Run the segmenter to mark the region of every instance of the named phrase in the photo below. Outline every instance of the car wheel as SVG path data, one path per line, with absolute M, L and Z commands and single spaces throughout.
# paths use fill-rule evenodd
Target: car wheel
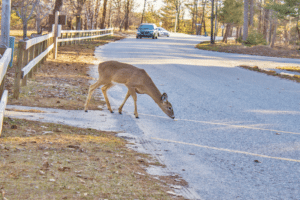
M 155 36 L 153 34 L 152 39 L 155 39 Z
M 158 36 L 156 36 L 156 39 L 158 39 Z

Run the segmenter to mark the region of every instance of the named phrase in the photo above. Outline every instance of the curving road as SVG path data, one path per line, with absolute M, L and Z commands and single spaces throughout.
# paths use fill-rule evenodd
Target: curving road
M 247 199 L 300 199 L 300 84 L 289 80 L 285 80 L 236 67 L 241 64 L 256 65 L 265 68 L 273 68 L 277 66 L 300 65 L 300 61 L 296 59 L 285 59 L 213 52 L 194 49 L 195 44 L 210 38 L 204 37 L 189 36 L 182 34 L 173 34 L 170 38 L 148 39 L 137 40 L 133 37 L 98 47 L 95 54 L 101 61 L 114 60 L 129 63 L 146 70 L 161 92 L 167 93 L 175 111 L 175 120 L 168 118 L 148 95 L 138 95 L 138 108 L 140 119 L 135 119 L 133 113 L 133 101 L 130 97 L 123 109 L 123 115 L 117 114 L 117 108 L 122 102 L 127 90 L 125 86 L 117 85 L 109 90 L 108 94 L 113 108 L 116 112 L 112 114 L 107 111 L 91 111 L 87 113 L 80 111 L 64 111 L 54 110 L 50 112 L 33 114 L 6 112 L 6 116 L 25 118 L 62 123 L 105 130 L 121 131 L 120 136 L 136 142 L 135 146 L 138 150 L 153 154 L 168 167 L 164 171 L 178 174 L 190 184 L 178 191 L 190 199 L 218 200 Z M 94 77 L 98 77 L 97 66 L 93 66 L 91 73 Z M 148 171 L 158 173 L 155 168 Z
M 129 38 L 97 48 L 95 55 L 102 61 L 115 60 L 132 64 L 147 71 L 161 92 L 167 92 L 169 99 L 174 108 L 176 120 L 168 119 L 151 98 L 145 95 L 138 95 L 138 108 L 140 119 L 133 119 L 133 102 L 131 97 L 124 108 L 124 115 L 130 119 L 119 128 L 150 144 L 144 145 L 148 152 L 154 154 L 161 160 L 173 171 L 179 174 L 185 179 L 198 195 L 190 198 L 211 199 L 300 199 L 300 84 L 235 67 L 240 64 L 256 65 L 266 68 L 273 68 L 277 66 L 296 65 L 300 64 L 298 60 L 213 52 L 200 50 L 193 48 L 199 41 L 208 40 L 208 37 L 199 37 L 180 34 L 174 34 L 169 38 L 159 38 L 158 40 Z M 113 107 L 116 109 L 121 104 L 128 88 L 121 86 L 116 86 L 108 91 Z

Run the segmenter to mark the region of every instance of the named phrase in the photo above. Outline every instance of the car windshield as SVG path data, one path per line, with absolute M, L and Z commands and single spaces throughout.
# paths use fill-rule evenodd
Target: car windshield
M 153 25 L 142 25 L 138 28 L 141 29 L 145 30 L 150 29 L 154 29 Z

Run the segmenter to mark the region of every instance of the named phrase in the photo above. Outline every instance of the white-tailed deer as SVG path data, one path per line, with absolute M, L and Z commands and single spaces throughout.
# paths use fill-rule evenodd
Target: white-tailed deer
M 85 105 L 85 111 L 87 112 L 88 108 L 88 104 L 95 89 L 103 85 L 101 89 L 103 93 L 108 109 L 113 114 L 106 92 L 110 88 L 116 83 L 124 84 L 128 89 L 127 93 L 123 102 L 118 110 L 121 115 L 122 113 L 122 109 L 129 96 L 133 97 L 135 107 L 134 112 L 135 117 L 138 118 L 137 105 L 137 97 L 136 93 L 141 94 L 148 94 L 156 103 L 162 110 L 166 114 L 173 119 L 175 118 L 172 106 L 168 101 L 168 97 L 166 93 L 161 94 L 146 71 L 125 63 L 121 63 L 116 61 L 108 61 L 99 64 L 98 69 L 99 74 L 99 78 L 96 83 L 92 84 L 89 88 L 88 96 Z

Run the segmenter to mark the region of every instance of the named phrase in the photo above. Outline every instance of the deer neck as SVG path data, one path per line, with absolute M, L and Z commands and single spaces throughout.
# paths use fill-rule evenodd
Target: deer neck
M 161 101 L 161 97 L 162 95 L 158 89 L 154 84 L 153 82 L 149 88 L 148 86 L 148 91 L 146 93 L 159 105 Z

